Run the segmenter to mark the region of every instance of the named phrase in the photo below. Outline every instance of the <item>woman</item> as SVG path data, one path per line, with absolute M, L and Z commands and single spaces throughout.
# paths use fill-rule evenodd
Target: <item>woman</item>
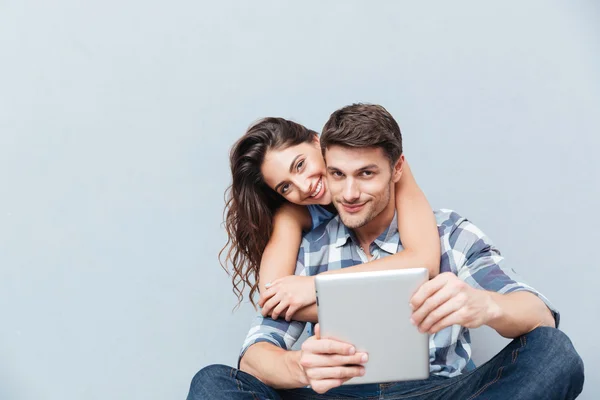
M 233 146 L 230 155 L 230 163 L 233 181 L 227 192 L 226 215 L 225 225 L 229 238 L 220 255 L 228 248 L 223 266 L 227 270 L 226 263 L 232 263 L 233 290 L 241 303 L 246 285 L 250 287 L 249 299 L 255 307 L 254 295 L 258 289 L 261 295 L 258 304 L 262 309 L 262 314 L 276 319 L 285 314 L 285 319 L 316 322 L 314 277 L 293 276 L 302 233 L 325 223 L 336 215 L 327 186 L 325 164 L 320 148 L 318 134 L 294 122 L 279 118 L 265 118 L 252 126 Z M 378 260 L 328 273 L 343 273 L 404 268 L 427 267 L 430 278 L 439 273 L 440 245 L 436 222 L 427 200 L 417 185 L 405 161 L 402 177 L 395 187 L 398 226 L 404 251 Z

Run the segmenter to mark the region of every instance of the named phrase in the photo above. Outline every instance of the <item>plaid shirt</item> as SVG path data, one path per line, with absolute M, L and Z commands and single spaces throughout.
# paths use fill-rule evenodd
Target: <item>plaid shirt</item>
M 552 312 L 558 328 L 559 314 L 546 298 L 519 278 L 513 269 L 503 265 L 503 257 L 485 234 L 469 221 L 451 210 L 440 210 L 435 212 L 441 243 L 441 259 L 440 272 L 452 272 L 472 287 L 505 294 L 520 291 L 529 291 L 543 300 Z M 304 236 L 299 251 L 295 275 L 312 276 L 328 270 L 333 270 L 361 264 L 368 261 L 352 231 L 345 227 L 338 216 L 327 223 L 321 225 Z M 471 359 L 471 341 L 468 329 L 454 324 L 430 336 L 429 345 L 430 373 L 438 375 L 452 377 L 476 368 Z M 287 322 L 282 319 L 263 318 L 259 313 L 254 320 L 245 341 L 240 355 L 240 359 L 250 346 L 259 342 L 267 342 L 287 350 L 291 349 L 303 332 L 306 323 L 295 321 Z M 388 228 L 371 245 L 371 253 L 374 260 L 403 250 L 398 233 L 396 216 Z

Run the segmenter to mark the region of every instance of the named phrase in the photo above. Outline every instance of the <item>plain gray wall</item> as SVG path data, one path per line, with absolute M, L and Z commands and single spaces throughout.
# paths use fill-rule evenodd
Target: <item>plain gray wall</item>
M 598 241 L 600 190 L 600 162 L 597 156 L 600 128 L 600 7 L 596 1 L 408 2 L 305 1 L 292 4 L 279 2 L 109 1 L 104 2 L 3 0 L 0 8 L 0 399 L 184 399 L 194 372 L 211 363 L 234 364 L 253 312 L 247 303 L 237 312 L 229 280 L 217 262 L 217 253 L 227 238 L 222 228 L 223 192 L 229 183 L 228 149 L 252 121 L 262 116 L 284 116 L 320 130 L 332 110 L 356 101 L 382 103 L 398 120 L 404 132 L 406 155 L 421 186 L 435 208 L 452 208 L 470 218 L 496 242 L 511 265 L 554 302 L 562 313 L 562 329 L 569 334 L 586 363 L 587 379 L 583 399 L 599 399 Z M 475 333 L 475 360 L 486 360 L 506 343 L 490 331 Z

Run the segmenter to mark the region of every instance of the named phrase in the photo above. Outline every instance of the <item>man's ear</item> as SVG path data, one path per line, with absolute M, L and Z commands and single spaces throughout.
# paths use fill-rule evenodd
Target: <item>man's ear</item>
M 405 159 L 404 154 L 401 154 L 397 161 L 394 165 L 393 170 L 393 174 L 392 178 L 394 183 L 400 182 L 399 181 L 402 175 L 404 163 Z

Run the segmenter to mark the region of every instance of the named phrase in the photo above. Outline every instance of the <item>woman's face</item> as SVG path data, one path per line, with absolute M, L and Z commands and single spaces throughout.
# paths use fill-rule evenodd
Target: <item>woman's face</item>
M 313 204 L 326 205 L 331 203 L 331 198 L 325 177 L 326 169 L 317 137 L 314 141 L 300 144 L 283 149 L 272 149 L 268 150 L 261 168 L 265 183 L 290 202 L 301 205 L 308 205 Z

